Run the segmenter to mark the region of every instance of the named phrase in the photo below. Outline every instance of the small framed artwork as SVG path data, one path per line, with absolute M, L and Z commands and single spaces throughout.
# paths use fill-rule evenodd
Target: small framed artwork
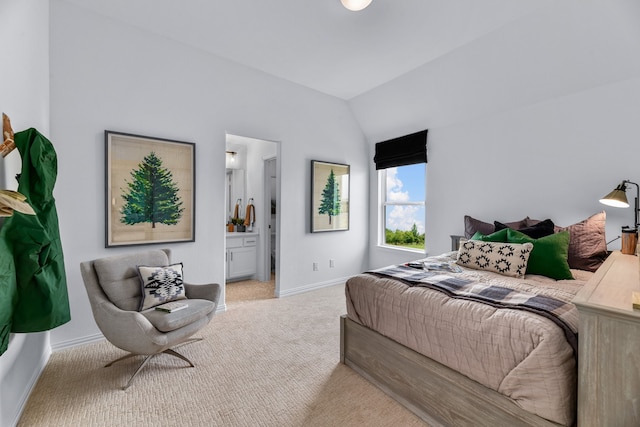
M 105 238 L 105 247 L 195 241 L 195 143 L 184 142 L 123 133 L 105 130 L 106 185 L 105 196 L 106 215 Z
M 311 165 L 311 232 L 342 231 L 349 229 L 349 186 L 350 165 L 312 160 Z

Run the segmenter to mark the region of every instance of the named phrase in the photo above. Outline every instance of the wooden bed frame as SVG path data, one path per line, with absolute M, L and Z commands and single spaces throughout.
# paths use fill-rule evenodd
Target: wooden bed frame
M 526 411 L 518 406 L 510 399 L 427 357 L 420 354 L 374 331 L 351 320 L 344 315 L 340 322 L 341 347 L 340 352 L 340 360 L 432 426 L 477 426 L 481 425 L 538 426 L 559 426 L 554 423 Z
M 618 251 L 613 252 L 573 299 L 580 316 L 580 336 L 579 345 L 576 425 L 583 427 L 610 425 L 640 425 L 640 412 L 637 403 L 640 392 L 640 341 L 628 338 L 640 336 L 640 310 L 633 307 L 632 301 L 640 291 L 638 264 L 640 244 L 635 255 L 624 255 Z M 554 423 L 524 410 L 508 398 L 431 359 L 347 318 L 344 314 L 340 319 L 340 360 L 432 426 L 478 426 L 482 425 L 535 426 L 559 426 Z M 452 236 L 452 250 L 456 250 L 463 236 Z

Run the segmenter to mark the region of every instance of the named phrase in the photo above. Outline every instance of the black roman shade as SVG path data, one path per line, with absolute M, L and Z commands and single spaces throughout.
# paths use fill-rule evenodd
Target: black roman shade
M 427 135 L 428 129 L 418 132 L 389 140 L 377 143 L 375 147 L 375 155 L 374 160 L 377 170 L 420 163 L 427 163 Z

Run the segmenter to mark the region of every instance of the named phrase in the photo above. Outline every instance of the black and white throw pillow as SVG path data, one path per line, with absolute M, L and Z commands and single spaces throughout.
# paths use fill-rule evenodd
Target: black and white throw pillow
M 473 269 L 489 271 L 512 277 L 520 278 L 524 276 L 530 254 L 533 248 L 533 244 L 529 243 L 520 244 L 493 242 L 485 242 L 477 240 L 468 240 L 461 244 L 458 254 L 457 263 L 462 266 Z
M 166 302 L 182 299 L 186 299 L 183 278 L 183 266 L 181 262 L 167 266 L 138 266 L 138 272 L 141 282 L 142 296 L 139 312 Z

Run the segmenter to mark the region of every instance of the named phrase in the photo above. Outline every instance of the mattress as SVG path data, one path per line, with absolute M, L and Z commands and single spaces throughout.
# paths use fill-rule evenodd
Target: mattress
M 562 328 L 547 317 L 514 308 L 501 308 L 462 298 L 452 298 L 440 291 L 421 286 L 412 286 L 400 280 L 366 273 L 351 277 L 346 284 L 347 316 L 354 321 L 375 331 L 464 375 L 475 381 L 508 397 L 525 410 L 562 425 L 572 425 L 575 419 L 576 404 L 577 362 L 576 355 Z M 575 280 L 555 280 L 531 274 L 518 279 L 478 270 L 464 269 L 457 276 L 467 279 L 545 296 L 569 303 L 593 273 L 572 269 Z M 433 262 L 455 262 L 456 251 L 427 259 Z

